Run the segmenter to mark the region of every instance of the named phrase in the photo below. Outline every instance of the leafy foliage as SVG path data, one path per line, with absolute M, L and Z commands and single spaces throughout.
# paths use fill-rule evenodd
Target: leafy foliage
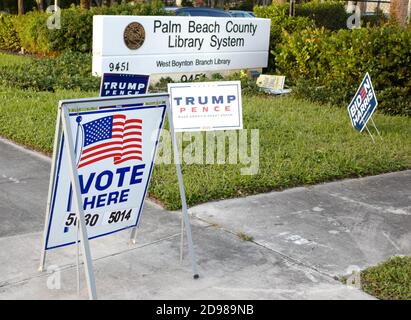
M 369 71 L 380 105 L 378 109 L 390 114 L 411 115 L 411 58 L 409 54 L 411 46 L 411 31 L 392 25 L 385 25 L 380 27 L 366 28 L 351 30 L 340 30 L 334 33 L 323 28 L 319 29 L 308 28 L 299 33 L 283 33 L 284 42 L 279 45 L 275 59 L 278 71 L 286 75 L 296 86 L 296 93 L 301 96 L 310 98 L 315 101 L 328 102 L 338 105 L 347 105 L 365 73 Z
M 81 10 L 80 7 L 74 5 L 67 9 L 61 10 L 61 29 L 48 29 L 47 24 L 47 20 L 51 17 L 49 13 L 34 11 L 30 12 L 20 17 L 16 17 L 15 30 L 19 37 L 22 47 L 29 52 L 42 55 L 57 55 L 67 50 L 86 53 L 91 52 L 92 46 L 92 21 L 94 15 L 162 15 L 166 14 L 161 1 L 150 1 L 149 3 L 141 2 L 133 4 L 121 3 L 123 4 L 116 4 L 110 7 L 93 7 L 89 10 Z M 2 23 L 0 19 L 0 31 Z
M 21 47 L 19 38 L 14 25 L 16 17 L 11 15 L 5 14 L 0 14 L 0 49 L 5 50 L 14 51 L 18 51 Z
M 255 80 L 249 77 L 245 71 L 241 70 L 240 72 L 236 72 L 226 76 L 222 76 L 221 74 L 217 73 L 211 74 L 210 78 L 204 75 L 200 79 L 192 81 L 195 82 L 218 81 L 234 81 L 239 80 L 241 83 L 242 95 L 246 96 L 265 95 L 263 91 L 258 87 Z M 150 85 L 149 92 L 167 92 L 167 84 L 175 82 L 172 78 L 168 77 L 161 77 L 158 82 L 153 85 Z
M 296 6 L 295 12 L 297 16 L 307 17 L 315 21 L 315 26 L 319 28 L 324 27 L 330 30 L 337 30 L 341 29 L 346 28 L 347 18 L 351 15 L 347 13 L 345 7 L 345 3 L 340 1 L 329 1 L 321 3 L 317 1 L 310 1 L 312 2 L 303 3 Z
M 33 59 L 27 63 L 0 67 L 0 84 L 4 86 L 15 87 L 22 89 L 32 89 L 38 91 L 54 91 L 60 89 L 77 89 L 86 91 L 91 90 L 98 90 L 99 86 L 99 78 L 92 77 L 91 68 L 91 55 L 79 53 L 68 52 L 55 59 L 48 58 L 42 59 Z
M 268 64 L 268 70 L 273 72 L 276 68 L 276 62 L 274 58 L 278 45 L 284 41 L 283 32 L 292 33 L 298 33 L 302 31 L 308 27 L 314 27 L 314 22 L 310 19 L 306 17 L 288 17 L 288 5 L 287 5 L 282 5 L 260 6 L 254 7 L 254 12 L 257 17 L 263 18 L 267 18 L 271 19 L 270 42 L 270 54 Z

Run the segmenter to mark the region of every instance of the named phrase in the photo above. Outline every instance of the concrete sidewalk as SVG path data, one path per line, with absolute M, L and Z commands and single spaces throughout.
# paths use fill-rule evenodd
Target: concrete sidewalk
M 344 181 L 307 188 L 299 188 L 244 198 L 205 204 L 192 208 L 193 235 L 199 264 L 200 280 L 193 280 L 188 258 L 181 265 L 179 259 L 180 217 L 178 213 L 166 211 L 150 202 L 146 203 L 136 245 L 130 246 L 128 242 L 129 232 L 123 232 L 91 241 L 98 294 L 101 299 L 368 299 L 373 298 L 358 290 L 348 287 L 335 280 L 332 276 L 345 274 L 350 265 L 364 266 L 376 263 L 391 255 L 410 252 L 411 215 L 410 210 L 410 171 L 375 177 Z M 51 274 L 38 272 L 40 249 L 50 164 L 49 160 L 0 140 L 0 299 L 67 299 L 87 298 L 83 278 L 80 298 L 76 293 L 75 246 L 49 251 L 47 265 L 61 269 L 61 290 L 51 290 L 46 286 Z M 254 241 L 242 241 L 236 234 L 239 230 L 253 237 Z
M 193 215 L 201 220 L 216 224 L 234 233 L 243 232 L 253 238 L 253 242 L 284 257 L 331 277 L 347 274 L 350 269 L 357 268 L 363 269 L 376 264 L 394 255 L 411 255 L 411 170 L 399 172 L 358 179 L 352 179 L 308 187 L 296 188 L 238 199 L 234 199 L 200 205 L 190 210 Z

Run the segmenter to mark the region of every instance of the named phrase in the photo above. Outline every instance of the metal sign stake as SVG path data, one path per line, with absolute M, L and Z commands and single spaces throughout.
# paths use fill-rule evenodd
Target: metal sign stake
M 176 170 L 178 179 L 180 195 L 182 204 L 182 213 L 181 230 L 180 253 L 180 262 L 183 258 L 184 232 L 185 228 L 187 239 L 193 274 L 193 279 L 198 279 L 199 275 L 197 269 L 197 265 L 192 236 L 191 226 L 187 208 L 186 198 L 184 185 L 178 149 L 174 128 L 171 107 L 167 100 L 167 112 L 172 142 L 174 155 L 174 159 L 176 164 Z M 137 228 L 133 228 L 130 238 L 131 239 L 131 243 L 136 244 Z
M 372 124 L 379 136 L 382 141 L 382 137 L 380 133 L 380 132 L 375 124 L 375 122 L 374 122 L 372 117 L 370 117 L 370 119 L 372 123 Z
M 49 224 L 50 213 L 51 201 L 55 179 L 55 166 L 57 155 L 58 147 L 61 142 L 61 136 L 60 132 L 61 128 L 61 110 L 62 109 L 58 108 L 57 115 L 55 133 L 54 144 L 53 149 L 52 162 L 50 172 L 50 179 L 48 192 L 48 196 L 46 208 L 45 221 L 45 226 Z M 40 261 L 39 271 L 42 272 L 44 271 L 45 262 L 46 258 L 46 248 L 47 232 L 47 228 L 45 227 L 44 230 L 42 242 L 41 256 Z
M 181 220 L 181 228 L 180 245 L 180 263 L 184 262 L 183 261 L 184 255 L 184 219 L 182 215 Z
M 79 297 L 80 295 L 80 261 L 79 254 L 80 256 L 79 248 L 80 250 L 79 233 L 79 223 L 77 223 L 77 228 L 76 233 L 77 231 L 76 244 L 76 262 L 77 266 L 76 270 L 77 276 L 77 293 Z
M 191 227 L 187 207 L 185 191 L 180 161 L 177 143 L 174 128 L 171 106 L 168 104 L 168 116 L 170 128 L 171 137 L 173 146 L 174 154 L 174 159 L 176 163 L 176 168 L 179 184 L 180 194 L 182 205 L 182 213 L 183 217 L 182 226 L 182 232 L 185 226 L 189 253 L 191 260 L 193 275 L 193 279 L 198 279 L 199 275 L 197 269 L 197 264 L 193 244 Z M 182 253 L 180 253 L 181 258 Z
M 367 124 L 365 127 L 371 138 L 374 144 L 375 144 L 375 140 L 373 136 L 368 128 Z

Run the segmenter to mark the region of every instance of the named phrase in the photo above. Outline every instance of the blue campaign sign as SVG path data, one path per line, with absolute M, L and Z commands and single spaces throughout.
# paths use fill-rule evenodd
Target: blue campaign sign
M 362 132 L 366 125 L 376 108 L 378 104 L 374 90 L 371 81 L 370 77 L 367 72 L 357 91 L 349 105 L 347 109 L 353 126 L 358 131 Z
M 100 90 L 100 96 L 112 96 L 135 95 L 143 94 L 147 93 L 149 81 L 149 75 L 123 74 L 105 73 L 102 78 Z
M 77 112 L 69 114 L 68 124 L 71 128 L 74 151 L 88 236 L 92 239 L 130 228 L 138 226 L 154 163 L 156 151 L 166 112 L 166 105 L 161 104 L 141 105 L 120 109 L 116 108 Z M 53 185 L 45 249 L 47 250 L 76 243 L 77 227 L 77 221 L 70 177 L 69 160 L 66 155 L 67 137 L 63 136 L 56 154 L 55 179 Z

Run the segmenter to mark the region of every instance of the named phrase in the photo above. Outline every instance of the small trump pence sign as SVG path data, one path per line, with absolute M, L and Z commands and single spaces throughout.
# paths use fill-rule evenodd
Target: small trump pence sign
M 138 95 L 147 93 L 149 80 L 149 76 L 147 75 L 125 74 L 105 73 L 102 78 L 100 89 L 100 96 L 115 96 L 134 95 Z

